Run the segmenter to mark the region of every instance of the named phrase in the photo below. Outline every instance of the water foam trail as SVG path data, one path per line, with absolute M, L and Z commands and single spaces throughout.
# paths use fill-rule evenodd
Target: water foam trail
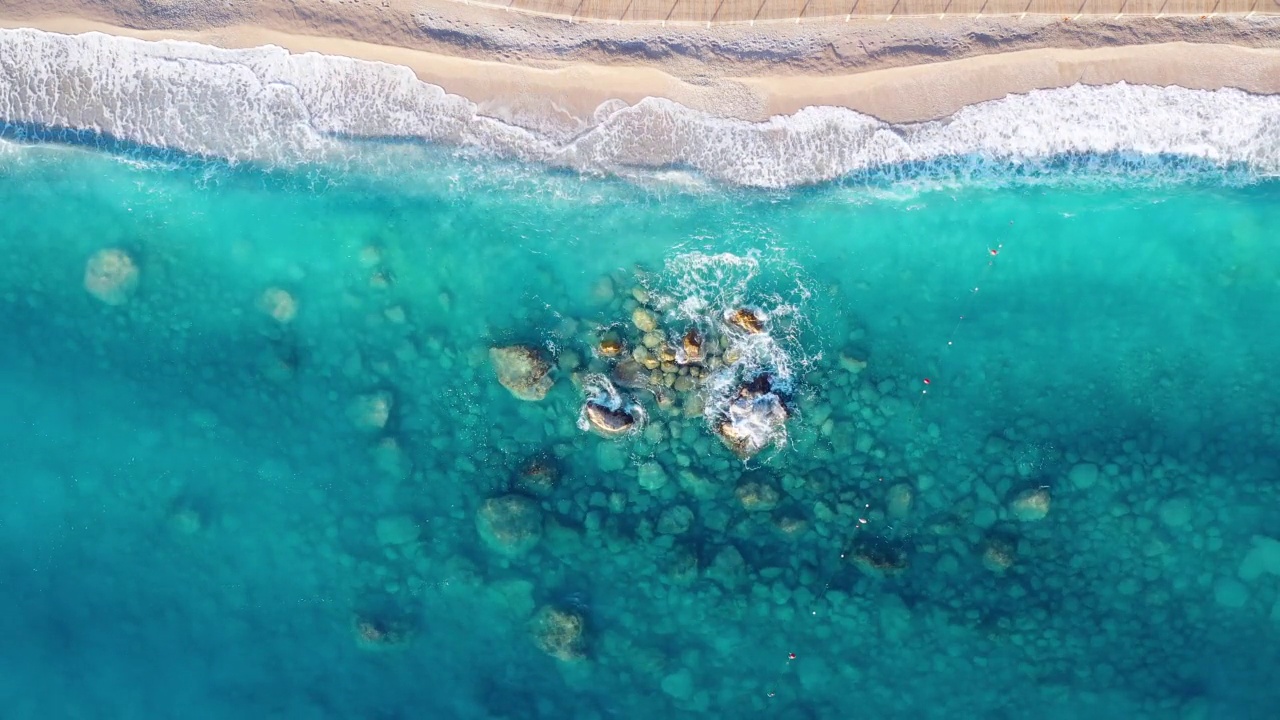
M 361 150 L 343 138 L 409 138 L 483 149 L 507 157 L 599 174 L 636 168 L 689 167 L 708 177 L 740 185 L 779 188 L 894 168 L 904 180 L 926 174 L 962 180 L 1001 174 L 1021 175 L 1079 170 L 1105 174 L 1161 174 L 1172 155 L 1220 168 L 1243 166 L 1248 177 L 1280 175 L 1280 97 L 1252 95 L 1232 89 L 1209 91 L 1125 85 L 1036 91 L 967 107 L 944 120 L 896 127 L 847 109 L 816 107 L 758 123 L 718 118 L 654 97 L 630 106 L 614 101 L 598 110 L 594 124 L 571 138 L 537 132 L 482 115 L 475 103 L 418 80 L 407 67 L 312 53 L 293 55 L 276 46 L 232 51 L 184 41 L 144 41 L 95 33 L 72 36 L 29 30 L 0 30 L 0 119 L 50 128 L 88 129 L 128 142 L 232 160 L 288 165 L 352 161 Z

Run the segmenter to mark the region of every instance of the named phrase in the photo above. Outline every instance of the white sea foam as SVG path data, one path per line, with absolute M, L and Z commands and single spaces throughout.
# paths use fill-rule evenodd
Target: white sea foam
M 481 148 L 504 156 L 604 174 L 637 168 L 690 168 L 707 177 L 749 186 L 784 187 L 895 167 L 907 178 L 923 164 L 944 161 L 953 177 L 1019 172 L 1051 158 L 1080 158 L 1086 169 L 1100 155 L 1111 154 L 1110 172 L 1146 167 L 1169 155 L 1195 159 L 1216 167 L 1243 166 L 1248 174 L 1280 175 L 1280 98 L 1227 90 L 1210 91 L 1119 85 L 1039 91 L 967 107 L 945 120 L 896 127 L 846 109 L 815 107 L 757 124 L 713 117 L 662 99 L 647 99 L 631 106 L 616 101 L 601 107 L 592 124 L 570 137 L 537 132 L 484 116 L 474 103 L 419 80 L 405 67 L 317 54 L 293 55 L 278 47 L 226 50 L 189 42 L 149 42 L 94 33 L 68 36 L 29 30 L 0 30 L 0 120 L 46 127 L 93 130 L 124 141 L 233 160 L 286 164 L 345 159 L 357 152 L 344 138 L 404 137 Z

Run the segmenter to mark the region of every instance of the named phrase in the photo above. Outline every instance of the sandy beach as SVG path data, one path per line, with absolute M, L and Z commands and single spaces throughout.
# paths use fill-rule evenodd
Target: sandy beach
M 0 9 L 0 27 L 26 27 L 71 34 L 95 31 L 138 38 L 190 40 L 226 48 L 277 45 L 295 53 L 316 52 L 409 66 L 419 78 L 477 103 L 485 114 L 516 124 L 540 124 L 552 119 L 577 127 L 604 102 L 616 99 L 632 104 L 646 97 L 664 97 L 715 115 L 757 121 L 817 104 L 848 108 L 894 123 L 942 118 L 967 105 L 1035 89 L 1121 82 L 1202 89 L 1230 87 L 1261 94 L 1280 93 L 1280 18 L 1265 15 L 1200 17 L 1023 16 L 867 19 L 715 26 L 581 23 L 447 2 L 420 3 L 397 0 L 337 4 L 320 0 L 274 0 L 215 8 L 184 2 L 59 0 L 31 7 Z

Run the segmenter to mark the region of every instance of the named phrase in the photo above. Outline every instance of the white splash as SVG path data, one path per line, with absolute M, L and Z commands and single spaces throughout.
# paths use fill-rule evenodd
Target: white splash
M 615 101 L 603 104 L 590 125 L 571 138 L 538 133 L 483 115 L 474 103 L 419 80 L 406 67 L 311 53 L 295 55 L 275 46 L 231 51 L 179 40 L 152 42 L 93 33 L 71 36 L 28 30 L 0 30 L 0 118 L 10 123 L 95 131 L 121 140 L 231 160 L 290 165 L 315 161 L 347 161 L 361 152 L 348 138 L 408 138 L 484 149 L 501 156 L 590 172 L 629 174 L 636 169 L 690 168 L 705 177 L 742 185 L 775 188 L 822 181 L 883 168 L 899 168 L 904 178 L 922 172 L 921 163 L 939 164 L 930 171 L 960 180 L 1022 172 L 1049 158 L 1071 158 L 1082 170 L 1096 169 L 1098 155 L 1112 155 L 1103 163 L 1109 172 L 1163 172 L 1169 156 L 1194 159 L 1220 168 L 1242 164 L 1252 175 L 1280 175 L 1280 96 L 1257 96 L 1234 90 L 1209 91 L 1124 85 L 1037 91 L 964 108 L 946 120 L 897 127 L 849 110 L 820 106 L 757 123 L 717 118 L 662 99 L 646 99 L 631 106 Z

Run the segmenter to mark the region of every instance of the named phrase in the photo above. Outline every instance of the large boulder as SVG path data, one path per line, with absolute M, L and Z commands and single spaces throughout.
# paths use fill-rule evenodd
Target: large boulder
M 520 495 L 508 494 L 486 500 L 477 511 L 476 524 L 480 537 L 489 548 L 500 554 L 511 557 L 523 555 L 537 545 L 541 538 L 543 530 L 543 520 L 541 511 L 535 501 Z
M 726 445 L 740 458 L 745 460 L 755 455 L 768 446 L 785 442 L 786 434 L 785 424 L 789 417 L 789 413 L 780 394 L 774 390 L 772 378 L 765 373 L 740 387 L 737 394 L 729 403 L 716 425 L 717 432 Z
M 543 356 L 539 349 L 526 346 L 514 345 L 503 347 L 491 348 L 489 354 L 500 383 L 519 399 L 527 401 L 541 401 L 554 384 L 554 379 L 551 375 L 552 366 Z

